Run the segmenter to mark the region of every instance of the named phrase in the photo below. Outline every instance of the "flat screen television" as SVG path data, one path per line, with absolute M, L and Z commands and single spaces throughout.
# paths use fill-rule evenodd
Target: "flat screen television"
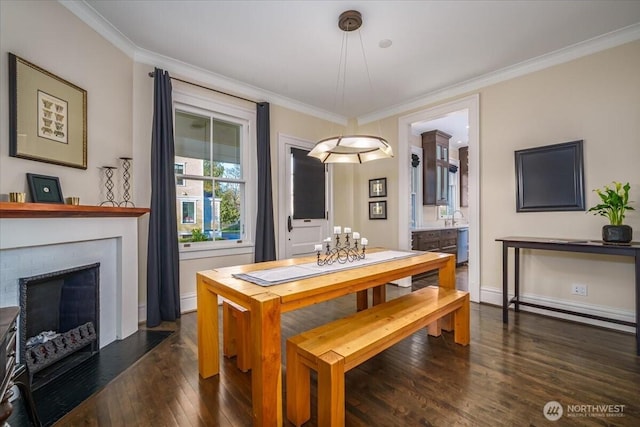
M 575 141 L 520 150 L 515 151 L 517 212 L 564 211 L 584 211 L 583 140 Z

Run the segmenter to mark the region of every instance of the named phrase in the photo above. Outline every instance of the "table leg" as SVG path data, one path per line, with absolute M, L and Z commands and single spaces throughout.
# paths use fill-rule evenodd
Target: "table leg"
M 502 276 L 503 284 L 502 288 L 503 296 L 503 308 L 502 306 L 503 314 L 503 323 L 508 323 L 508 304 L 509 306 L 508 297 L 508 247 L 507 242 L 503 242 L 502 253 L 502 265 L 503 269 Z
M 218 301 L 217 295 L 209 290 L 200 275 L 197 275 L 197 321 L 198 327 L 197 331 L 198 343 L 198 361 L 199 373 L 204 379 L 215 375 L 219 373 L 219 358 Z
M 373 304 L 374 306 L 385 302 L 386 300 L 386 285 L 381 285 L 373 288 Z
M 519 313 L 519 303 L 520 289 L 519 285 L 520 271 L 520 248 L 516 247 L 514 249 L 514 295 L 515 298 L 514 303 L 514 311 Z
M 636 305 L 635 303 L 636 311 L 636 347 L 637 355 L 640 356 L 640 251 L 636 251 L 635 260 L 635 283 Z
M 367 309 L 368 307 L 368 290 L 366 289 L 364 290 L 358 291 L 356 294 L 357 302 L 356 300 L 357 307 L 357 311 L 361 311 Z
M 439 286 L 444 288 L 451 289 L 456 289 L 455 270 L 456 267 L 455 262 L 455 256 L 452 255 L 447 258 L 446 264 L 439 269 Z
M 251 302 L 251 307 L 252 359 L 252 390 L 253 422 L 254 426 L 281 426 L 283 422 L 282 403 L 281 310 L 280 297 L 269 293 L 265 293 L 254 296 Z

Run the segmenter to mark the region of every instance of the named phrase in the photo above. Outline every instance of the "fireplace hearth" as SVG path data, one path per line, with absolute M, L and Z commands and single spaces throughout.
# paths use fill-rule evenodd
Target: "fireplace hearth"
M 20 362 L 26 365 L 34 390 L 55 378 L 64 374 L 98 351 L 99 347 L 99 263 L 87 265 L 25 278 L 19 279 L 21 313 L 20 318 Z

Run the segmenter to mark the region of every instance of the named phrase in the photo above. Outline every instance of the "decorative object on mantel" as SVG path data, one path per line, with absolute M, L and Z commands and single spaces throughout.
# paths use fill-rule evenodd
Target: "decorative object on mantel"
M 37 203 L 64 203 L 64 199 L 62 193 L 58 177 L 49 176 L 27 173 L 27 179 L 32 202 Z
M 393 150 L 385 139 L 380 136 L 362 135 L 338 135 L 318 141 L 308 155 L 319 159 L 324 163 L 361 163 L 374 160 L 393 157 Z M 340 83 L 340 77 L 342 73 L 342 99 L 344 104 L 346 81 L 348 42 L 348 33 L 360 29 L 362 22 L 362 17 L 359 11 L 349 10 L 342 13 L 339 17 L 338 26 L 343 32 L 342 49 L 340 57 L 342 68 L 338 70 L 336 86 L 336 102 Z M 363 57 L 369 85 L 369 93 L 374 93 L 362 40 L 362 34 L 358 32 Z M 380 124 L 378 120 L 378 134 L 381 134 Z
M 22 192 L 10 192 L 9 195 L 9 200 L 10 202 L 19 203 L 25 203 L 26 201 L 26 193 Z
M 9 53 L 9 138 L 10 156 L 50 163 L 82 169 L 87 169 L 87 91 L 13 54 Z
M 113 179 L 114 170 L 118 168 L 111 166 L 101 166 L 104 171 L 105 177 L 106 200 L 101 202 L 99 206 L 107 205 L 114 206 L 118 206 L 118 204 L 114 199 L 114 195 L 113 190 L 114 186 Z
M 343 229 L 339 226 L 334 226 L 335 242 L 335 246 L 331 248 L 331 237 L 327 237 L 324 241 L 325 245 L 324 259 L 322 256 L 323 244 L 316 244 L 314 249 L 317 253 L 317 264 L 320 266 L 327 265 L 331 265 L 336 262 L 343 264 L 360 260 L 365 258 L 365 250 L 368 240 L 362 236 L 357 232 L 352 232 L 350 227 L 344 227 L 344 243 L 341 245 L 340 238 Z M 358 247 L 358 239 L 360 242 L 361 248 Z M 350 234 L 352 239 L 351 243 Z
M 599 204 L 590 208 L 587 212 L 592 212 L 596 215 L 600 215 L 608 218 L 611 224 L 603 226 L 602 233 L 602 238 L 605 243 L 618 244 L 629 244 L 632 240 L 632 228 L 628 225 L 622 224 L 625 217 L 625 211 L 632 210 L 636 210 L 628 204 L 630 204 L 629 197 L 630 183 L 623 184 L 619 182 L 613 181 L 611 186 L 607 185 L 600 189 L 592 190 L 597 193 L 601 200 Z
M 130 191 L 131 187 L 130 182 L 130 176 L 131 178 L 130 170 L 132 158 L 130 157 L 120 157 L 121 162 L 123 171 L 122 175 L 123 181 L 123 200 L 117 206 L 124 207 L 135 207 L 134 203 L 130 201 Z

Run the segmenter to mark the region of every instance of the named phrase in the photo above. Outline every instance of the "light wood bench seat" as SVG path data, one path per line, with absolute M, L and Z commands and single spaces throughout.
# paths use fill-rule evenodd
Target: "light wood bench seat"
M 287 364 L 286 376 L 287 396 L 287 416 L 297 427 L 310 419 L 310 369 L 317 371 L 318 385 L 318 426 L 343 426 L 345 417 L 345 396 L 344 377 L 346 372 L 424 327 L 430 326 L 427 330 L 430 335 L 440 335 L 440 320 L 449 314 L 453 314 L 454 342 L 467 346 L 470 340 L 469 323 L 469 292 L 435 287 L 427 287 L 384 303 L 302 333 L 287 340 L 286 350 Z
M 237 355 L 236 362 L 237 366 L 241 371 L 246 372 L 251 369 L 251 352 L 249 340 L 251 336 L 250 325 L 250 311 L 245 308 L 227 300 L 223 300 L 223 355 L 230 358 Z

